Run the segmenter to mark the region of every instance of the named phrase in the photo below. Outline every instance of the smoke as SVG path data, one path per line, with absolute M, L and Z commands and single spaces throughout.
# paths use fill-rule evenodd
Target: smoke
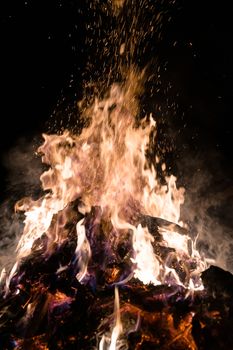
M 2 161 L 4 166 L 7 171 L 7 176 L 6 180 L 7 184 L 7 189 L 10 193 L 15 195 L 16 197 L 24 195 L 29 196 L 34 196 L 40 189 L 40 176 L 43 170 L 40 157 L 36 156 L 36 151 L 41 141 L 34 139 L 33 141 L 24 139 L 20 139 L 15 146 L 6 153 Z
M 215 260 L 214 264 L 233 273 L 233 260 L 232 256 L 233 242 L 233 224 L 232 220 L 233 202 L 233 190 L 232 181 L 229 173 L 225 167 L 221 154 L 207 149 L 205 153 L 199 154 L 194 157 L 190 155 L 183 157 L 178 164 L 179 172 L 183 173 L 181 180 L 186 189 L 185 203 L 182 208 L 182 216 L 190 225 L 192 238 L 197 237 L 197 247 L 207 258 Z
M 15 250 L 23 229 L 23 220 L 24 218 L 22 214 L 15 213 L 14 207 L 16 202 L 23 197 L 28 196 L 33 197 L 37 197 L 41 191 L 40 182 L 40 176 L 43 170 L 42 169 L 41 159 L 35 155 L 35 151 L 37 148 L 38 140 L 29 141 L 21 138 L 17 143 L 15 147 L 14 147 L 6 153 L 2 160 L 2 164 L 6 170 L 7 173 L 5 181 L 6 185 L 5 194 L 6 199 L 0 205 L 0 272 L 4 267 L 7 271 L 11 268 L 15 261 Z
M 4 202 L 0 207 L 0 224 L 1 222 L 0 229 L 0 272 L 4 267 L 7 271 L 11 268 L 15 261 L 15 252 L 18 241 L 20 237 L 20 233 L 22 232 L 23 226 L 22 222 L 17 214 L 12 210 L 11 202 Z

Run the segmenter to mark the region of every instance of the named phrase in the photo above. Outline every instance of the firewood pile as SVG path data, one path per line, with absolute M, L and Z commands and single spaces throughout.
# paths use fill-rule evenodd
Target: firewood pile
M 191 349 L 208 350 L 233 349 L 233 276 L 228 272 L 212 266 L 202 273 L 204 290 L 191 292 L 183 286 L 171 283 L 166 283 L 156 286 L 151 284 L 145 285 L 132 275 L 130 232 L 122 231 L 119 240 L 119 235 L 114 235 L 111 225 L 106 218 L 102 218 L 99 208 L 93 208 L 89 214 L 85 214 L 84 221 L 87 237 L 90 243 L 92 253 L 85 279 L 80 283 L 76 277 L 79 272 L 77 267 L 75 253 L 77 241 L 75 228 L 77 221 L 83 217 L 76 209 L 76 203 L 71 203 L 69 213 L 69 219 L 66 225 L 67 237 L 62 243 L 53 248 L 53 254 L 49 254 L 47 247 L 48 238 L 46 233 L 34 243 L 31 254 L 22 261 L 20 267 L 11 280 L 8 292 L 2 290 L 0 300 L 0 346 L 1 350 L 20 349 L 24 350 L 49 349 L 100 349 L 101 338 L 110 339 L 116 320 L 114 308 L 114 290 L 117 286 L 119 292 L 120 304 L 119 310 L 122 329 L 116 343 L 116 349 L 138 349 L 184 350 Z M 164 259 L 170 248 L 160 246 L 160 236 L 158 228 L 164 226 L 173 227 L 165 220 L 142 216 L 138 216 L 137 220 L 150 231 L 155 238 L 154 251 Z M 185 280 L 186 276 L 185 268 L 174 260 L 175 267 L 180 278 Z M 55 224 L 59 218 L 59 212 L 51 224 Z M 184 229 L 176 227 L 181 233 L 186 234 Z M 102 349 L 109 349 L 105 344 Z

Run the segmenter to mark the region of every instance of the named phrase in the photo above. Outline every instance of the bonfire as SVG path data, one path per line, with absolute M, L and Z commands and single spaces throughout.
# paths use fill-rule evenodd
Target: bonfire
M 231 274 L 211 265 L 210 261 L 198 251 L 196 243 L 198 237 L 191 236 L 189 226 L 181 220 L 181 206 L 185 204 L 185 189 L 176 185 L 176 177 L 168 171 L 165 163 L 156 152 L 157 136 L 156 114 L 140 116 L 139 97 L 142 92 L 138 71 L 132 67 L 124 81 L 112 84 L 103 97 L 95 97 L 91 105 L 83 109 L 82 117 L 84 126 L 77 134 L 67 130 L 63 133 L 43 135 L 44 142 L 37 150 L 47 168 L 40 178 L 44 193 L 39 199 L 25 198 L 16 203 L 15 210 L 24 214 L 24 227 L 17 246 L 15 263 L 9 271 L 3 270 L 1 274 L 0 319 L 0 349 L 36 349 L 76 349 L 121 350 L 159 349 L 164 350 L 233 349 L 231 330 L 233 323 L 233 279 Z M 125 1 L 114 1 L 115 7 L 118 12 Z

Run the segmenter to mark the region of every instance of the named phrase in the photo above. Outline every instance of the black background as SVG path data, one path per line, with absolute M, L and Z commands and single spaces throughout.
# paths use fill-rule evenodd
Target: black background
M 69 100 L 80 93 L 82 82 L 82 74 L 91 51 L 94 55 L 95 49 L 89 47 L 85 42 L 88 32 L 86 23 L 92 21 L 94 14 L 88 9 L 90 1 L 35 0 L 21 1 L 1 1 L 0 9 L 1 61 L 0 67 L 1 101 L 1 135 L 0 139 L 1 157 L 3 158 L 11 148 L 15 146 L 20 138 L 30 139 L 48 129 L 46 123 L 54 111 L 58 111 L 60 102 L 65 98 L 67 115 L 63 114 L 63 120 L 69 117 Z M 174 127 L 174 141 L 177 145 L 177 157 L 182 159 L 182 152 L 191 157 L 199 157 L 202 153 L 207 166 L 212 154 L 217 154 L 218 163 L 216 166 L 221 173 L 220 179 L 227 179 L 227 186 L 231 186 L 232 164 L 231 158 L 232 144 L 232 131 L 231 122 L 232 112 L 233 78 L 232 65 L 233 61 L 232 18 L 231 3 L 226 0 L 216 3 L 209 0 L 189 0 L 187 1 L 178 1 L 174 7 L 171 21 L 163 24 L 163 37 L 157 45 L 150 43 L 157 49 L 151 50 L 150 55 L 156 55 L 161 62 L 167 61 L 167 70 L 163 78 L 164 84 L 171 83 L 172 87 L 166 95 L 158 96 L 159 103 L 168 108 L 168 100 L 179 103 L 175 113 L 171 112 L 170 128 Z M 7 173 L 5 167 L 1 164 L 1 191 L 4 192 Z M 152 105 L 157 103 L 155 96 Z

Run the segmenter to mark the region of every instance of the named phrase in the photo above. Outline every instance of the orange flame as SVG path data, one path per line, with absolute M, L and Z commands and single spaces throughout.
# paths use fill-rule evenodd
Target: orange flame
M 82 131 L 79 135 L 72 135 L 67 131 L 60 135 L 43 135 L 45 142 L 38 150 L 43 154 L 42 161 L 51 167 L 41 175 L 42 188 L 49 192 L 36 201 L 29 199 L 24 200 L 16 205 L 16 209 L 25 211 L 25 224 L 23 233 L 17 248 L 18 257 L 7 281 L 7 290 L 11 279 L 17 270 L 21 259 L 29 255 L 36 240 L 46 233 L 48 240 L 47 253 L 52 253 L 54 244 L 60 244 L 67 239 L 66 220 L 66 209 L 69 203 L 81 197 L 81 203 L 78 208 L 80 212 L 84 214 L 89 212 L 93 206 L 100 206 L 103 215 L 110 219 L 114 228 L 120 234 L 120 229 L 131 230 L 134 253 L 132 260 L 134 264 L 134 277 L 139 279 L 145 284 L 152 283 L 156 285 L 164 282 L 166 275 L 172 274 L 175 279 L 176 283 L 183 285 L 174 269 L 163 262 L 155 255 L 152 245 L 154 238 L 147 229 L 136 223 L 137 216 L 143 214 L 161 218 L 180 225 L 180 207 L 184 200 L 184 188 L 176 188 L 176 179 L 173 175 L 165 177 L 166 184 L 161 185 L 158 179 L 155 166 L 148 162 L 146 155 L 151 135 L 156 136 L 156 124 L 151 115 L 138 122 L 135 117 L 138 110 L 136 95 L 140 89 L 137 84 L 135 76 L 132 74 L 124 86 L 115 84 L 110 88 L 109 95 L 102 100 L 96 99 L 85 115 L 89 124 Z M 175 249 L 178 261 L 183 259 L 194 258 L 197 263 L 196 270 L 191 272 L 189 280 L 184 287 L 198 290 L 201 286 L 201 282 L 194 282 L 192 278 L 206 267 L 194 245 L 190 254 L 188 247 L 188 237 L 168 229 L 161 231 L 164 245 Z M 87 273 L 91 250 L 82 220 L 77 225 L 77 238 L 76 259 L 79 269 L 77 277 L 81 283 Z M 59 220 L 53 223 L 55 215 L 59 215 Z M 156 156 L 157 164 L 160 159 Z M 161 167 L 165 171 L 165 164 Z

